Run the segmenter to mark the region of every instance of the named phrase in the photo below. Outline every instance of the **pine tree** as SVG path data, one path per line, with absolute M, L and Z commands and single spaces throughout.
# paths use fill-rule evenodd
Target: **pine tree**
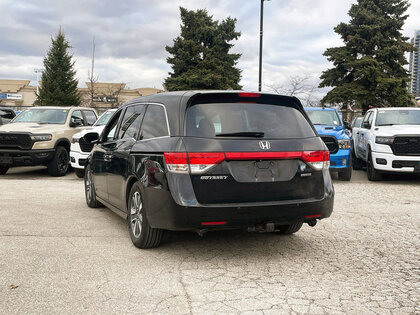
M 408 0 L 359 0 L 349 9 L 350 23 L 341 23 L 334 28 L 335 32 L 340 34 L 345 46 L 329 48 L 323 53 L 335 66 L 322 73 L 320 87 L 333 87 L 322 100 L 323 103 L 334 103 L 355 104 L 359 106 L 365 111 L 371 106 L 378 107 L 401 106 L 412 106 L 411 97 L 407 89 L 409 74 L 403 66 L 408 63 L 403 53 L 413 51 L 413 46 L 407 42 L 408 38 L 403 36 L 401 30 L 407 17 L 405 13 L 409 5 Z
M 80 96 L 77 88 L 78 82 L 75 78 L 74 62 L 72 62 L 72 56 L 66 51 L 71 47 L 60 29 L 55 39 L 51 39 L 52 43 L 47 55 L 44 59 L 44 70 L 42 74 L 42 83 L 40 88 L 38 98 L 34 104 L 46 106 L 78 106 L 80 103 Z
M 165 80 L 164 84 L 167 90 L 171 91 L 178 90 L 205 89 L 241 89 L 239 82 L 241 78 L 241 71 L 235 67 L 241 55 L 228 53 L 233 46 L 230 42 L 239 38 L 240 32 L 235 31 L 236 20 L 229 17 L 221 22 L 214 21 L 212 16 L 209 16 L 207 10 L 190 11 L 184 8 L 180 7 L 181 17 L 182 22 L 181 27 L 181 34 L 174 41 L 173 46 L 166 46 L 166 50 L 173 56 L 167 58 L 167 62 L 171 64 L 173 72 Z

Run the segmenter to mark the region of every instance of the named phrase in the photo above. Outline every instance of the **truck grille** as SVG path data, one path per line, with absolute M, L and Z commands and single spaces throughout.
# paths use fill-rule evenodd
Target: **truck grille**
M 93 148 L 94 144 L 90 143 L 87 143 L 83 137 L 79 139 L 79 144 L 82 151 L 83 152 L 90 152 Z
M 0 133 L 0 148 L 12 148 L 27 149 L 31 149 L 32 145 L 32 141 L 30 136 L 29 134 L 21 133 Z
M 408 136 L 406 137 L 395 137 L 394 142 L 393 140 L 392 148 L 395 155 L 420 155 L 420 137 L 418 136 Z
M 334 154 L 338 152 L 338 144 L 336 138 L 332 136 L 322 136 L 321 139 L 323 140 L 331 154 Z

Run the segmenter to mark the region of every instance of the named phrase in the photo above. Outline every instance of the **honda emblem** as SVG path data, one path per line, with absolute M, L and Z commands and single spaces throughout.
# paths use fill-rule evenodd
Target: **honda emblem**
M 270 149 L 271 147 L 270 142 L 268 141 L 259 141 L 259 145 L 261 149 L 266 150 Z

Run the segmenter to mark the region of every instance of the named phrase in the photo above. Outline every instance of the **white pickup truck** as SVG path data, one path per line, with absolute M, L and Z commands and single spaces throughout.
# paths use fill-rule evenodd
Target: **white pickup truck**
M 385 172 L 402 173 L 416 173 L 420 174 L 420 108 L 407 108 L 376 108 L 368 110 L 364 117 L 360 128 L 354 128 L 353 133 L 354 159 L 353 164 L 355 169 L 360 169 L 362 164 L 366 162 L 368 179 L 372 181 L 381 179 L 381 175 Z

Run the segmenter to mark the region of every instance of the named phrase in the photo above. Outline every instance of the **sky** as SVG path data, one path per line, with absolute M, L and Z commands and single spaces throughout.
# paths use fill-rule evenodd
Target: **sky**
M 217 20 L 223 20 L 230 16 L 237 19 L 236 30 L 241 32 L 241 36 L 234 44 L 232 52 L 242 54 L 237 66 L 243 71 L 241 82 L 245 90 L 258 90 L 259 20 L 260 0 L 162 0 L 158 1 L 142 0 L 113 1 L 109 0 L 31 0 L 0 0 L 0 79 L 30 79 L 35 86 L 36 79 L 35 68 L 42 68 L 43 59 L 51 44 L 51 36 L 55 36 L 61 26 L 71 46 L 80 86 L 85 86 L 91 62 L 92 41 L 95 37 L 95 73 L 101 82 L 125 82 L 129 88 L 149 87 L 160 88 L 171 69 L 165 60 L 169 55 L 165 49 L 180 33 L 180 6 L 192 10 L 205 9 Z M 350 21 L 347 12 L 356 0 L 271 0 L 264 3 L 263 90 L 271 91 L 273 87 L 286 86 L 292 77 L 308 76 L 311 83 L 318 83 L 321 72 L 332 66 L 322 54 L 326 48 L 342 45 L 340 37 L 332 30 L 338 23 Z M 416 29 L 420 29 L 420 0 L 410 0 L 409 16 L 402 32 L 407 37 L 412 37 Z

